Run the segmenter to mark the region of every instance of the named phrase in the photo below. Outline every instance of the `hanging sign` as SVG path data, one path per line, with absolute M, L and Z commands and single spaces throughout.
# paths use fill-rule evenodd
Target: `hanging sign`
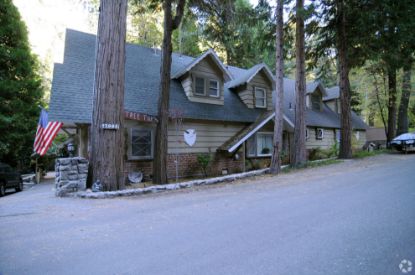
M 193 146 L 195 144 L 197 135 L 194 129 L 188 129 L 184 131 L 184 140 L 189 146 Z

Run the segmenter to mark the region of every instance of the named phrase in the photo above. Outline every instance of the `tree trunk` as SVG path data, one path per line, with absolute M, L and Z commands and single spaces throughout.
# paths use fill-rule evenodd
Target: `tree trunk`
M 389 93 L 388 100 L 388 127 L 387 140 L 388 144 L 395 137 L 396 129 L 396 102 L 397 98 L 396 83 L 396 69 L 389 66 L 388 71 L 388 89 Z
M 180 0 L 176 8 L 176 15 L 173 20 L 172 11 L 172 1 L 170 0 L 163 1 L 164 19 L 164 28 L 162 50 L 160 73 L 160 94 L 158 104 L 158 122 L 156 131 L 155 148 L 155 154 L 153 164 L 153 183 L 158 184 L 164 184 L 168 183 L 167 171 L 168 135 L 169 103 L 170 86 L 172 54 L 172 45 L 171 38 L 173 30 L 177 28 L 180 24 L 181 19 L 183 15 L 185 0 Z
M 303 12 L 304 2 L 303 0 L 297 0 L 296 3 L 296 73 L 296 82 L 295 86 L 296 94 L 295 125 L 294 134 L 294 148 L 295 152 L 292 163 L 294 166 L 298 166 L 306 162 L 305 135 L 306 130 L 305 121 L 305 107 L 306 109 L 305 100 L 306 83 L 305 78 L 305 60 L 304 37 L 304 21 L 302 13 Z
M 92 147 L 91 158 L 93 177 L 94 182 L 98 180 L 102 183 L 104 190 L 116 190 L 124 188 L 124 129 L 124 96 L 125 62 L 126 17 L 127 5 L 127 0 L 101 0 L 96 49 L 96 59 L 94 89 L 93 116 L 91 132 L 91 142 Z M 110 124 L 114 125 L 116 129 L 108 129 L 102 124 Z
M 347 159 L 352 158 L 352 144 L 351 139 L 352 135 L 351 114 L 351 100 L 349 78 L 349 71 L 347 51 L 346 18 L 345 12 L 344 1 L 342 0 L 337 1 L 338 15 L 338 31 L 337 29 L 338 36 L 337 40 L 338 48 L 339 76 L 340 95 L 341 111 L 340 117 L 341 121 L 340 147 L 339 152 L 339 158 L 343 158 Z
M 275 111 L 274 134 L 273 139 L 273 153 L 271 161 L 270 169 L 270 173 L 275 174 L 279 174 L 281 167 L 281 159 L 280 157 L 282 149 L 283 135 L 283 70 L 284 66 L 283 53 L 283 0 L 277 0 L 276 16 L 277 20 L 276 33 L 276 72 L 275 103 L 274 107 Z
M 411 63 L 409 63 L 404 66 L 403 73 L 402 93 L 399 108 L 398 114 L 398 118 L 397 135 L 403 134 L 408 132 L 408 106 L 411 93 Z

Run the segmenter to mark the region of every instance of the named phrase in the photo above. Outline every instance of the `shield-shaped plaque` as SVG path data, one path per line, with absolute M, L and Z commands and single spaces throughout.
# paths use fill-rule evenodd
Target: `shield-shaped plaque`
M 184 140 L 189 146 L 193 146 L 195 144 L 196 140 L 196 133 L 194 129 L 188 129 L 184 131 Z

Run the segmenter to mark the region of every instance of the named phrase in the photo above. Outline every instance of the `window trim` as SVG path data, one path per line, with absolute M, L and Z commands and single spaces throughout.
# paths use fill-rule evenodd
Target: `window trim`
M 210 78 L 205 80 L 207 81 L 209 85 L 207 85 L 207 89 L 208 91 L 207 96 L 210 97 L 216 98 L 220 98 L 220 84 L 219 80 Z M 216 82 L 217 95 L 210 95 L 210 88 L 211 90 L 210 83 L 212 81 Z
M 316 128 L 316 140 L 323 140 L 324 138 L 324 129 L 322 128 Z M 319 135 L 319 133 L 321 130 L 321 135 Z
M 206 78 L 203 77 L 198 75 L 194 75 L 194 89 L 193 94 L 197 96 L 206 96 Z M 196 81 L 198 78 L 203 80 L 203 94 L 199 93 L 196 92 Z
M 193 95 L 197 97 L 201 97 L 219 99 L 221 98 L 222 83 L 220 79 L 216 78 L 215 78 L 201 74 L 192 74 L 192 83 L 193 81 L 192 87 L 193 91 Z M 196 78 L 203 79 L 203 83 L 204 92 L 203 94 L 199 93 L 196 93 Z M 215 81 L 217 85 L 217 95 L 211 95 L 209 94 L 210 86 L 210 81 Z
M 155 140 L 154 129 L 149 127 L 136 127 L 138 126 L 129 128 L 128 145 L 128 160 L 150 160 L 154 159 L 154 146 Z M 133 156 L 132 153 L 132 146 L 133 130 L 145 131 L 149 131 L 151 134 L 151 152 L 150 156 Z
M 266 154 L 261 154 L 263 153 L 258 152 L 258 135 L 262 135 L 271 136 L 272 139 L 273 137 L 273 132 L 257 132 L 251 137 L 254 139 L 255 153 L 256 154 L 250 154 L 248 149 L 247 151 L 246 149 L 246 157 L 251 158 L 264 157 L 268 157 L 272 156 L 272 148 L 268 148 L 270 149 L 270 153 Z M 248 140 L 245 142 L 248 142 L 249 138 Z
M 254 93 L 255 107 L 258 108 L 266 108 L 267 106 L 267 92 L 265 88 L 261 87 L 254 86 Z M 257 97 L 257 91 L 259 91 L 259 90 L 263 91 L 263 97 Z M 258 103 L 257 99 L 263 99 L 264 101 L 264 105 L 258 105 Z

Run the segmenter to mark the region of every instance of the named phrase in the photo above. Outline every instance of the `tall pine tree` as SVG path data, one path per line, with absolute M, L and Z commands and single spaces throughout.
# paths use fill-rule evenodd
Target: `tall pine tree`
M 41 78 L 37 72 L 38 68 L 37 60 L 30 50 L 27 31 L 26 27 L 17 9 L 13 4 L 11 0 L 2 0 L 0 3 L 0 134 L 0 161 L 20 166 L 25 165 L 29 162 L 33 147 L 33 142 L 40 111 L 38 107 L 41 103 L 43 91 L 41 84 Z

